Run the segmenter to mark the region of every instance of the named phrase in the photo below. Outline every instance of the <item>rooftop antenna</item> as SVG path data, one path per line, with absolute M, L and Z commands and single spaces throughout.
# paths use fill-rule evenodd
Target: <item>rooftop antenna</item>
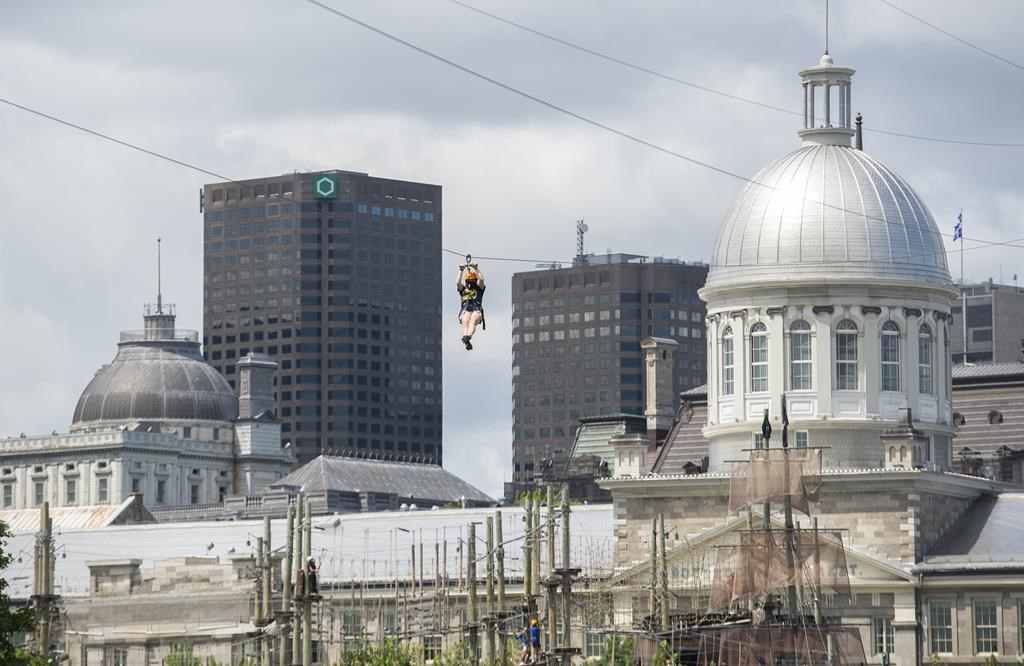
M 163 314 L 162 309 L 162 299 L 161 276 L 161 242 L 162 240 L 159 236 L 157 240 L 158 260 L 158 283 L 157 306 L 156 305 L 157 314 Z
M 825 8 L 825 54 L 829 54 L 829 0 L 826 0 L 825 3 L 826 7 Z
M 585 224 L 582 218 L 576 221 L 577 241 L 577 259 L 582 261 L 585 255 L 584 248 L 584 234 L 589 230 L 589 226 Z

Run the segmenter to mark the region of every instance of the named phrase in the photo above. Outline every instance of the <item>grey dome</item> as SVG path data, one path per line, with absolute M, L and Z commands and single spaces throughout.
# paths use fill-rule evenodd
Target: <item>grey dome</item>
M 175 340 L 147 340 L 120 343 L 117 355 L 112 362 L 99 370 L 82 393 L 75 410 L 72 429 L 88 428 L 91 422 L 107 421 L 124 422 L 139 420 L 169 421 L 190 420 L 233 421 L 238 415 L 238 400 L 227 381 L 201 357 L 198 342 Z
M 952 287 L 942 237 L 925 203 L 899 175 L 863 151 L 840 145 L 808 145 L 767 165 L 740 193 L 719 229 L 706 286 L 711 289 L 778 280 L 803 282 L 896 280 Z

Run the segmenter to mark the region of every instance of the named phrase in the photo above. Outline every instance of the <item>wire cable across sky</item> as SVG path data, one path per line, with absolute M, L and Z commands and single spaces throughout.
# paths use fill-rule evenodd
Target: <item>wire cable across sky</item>
M 453 4 L 500 22 L 583 53 L 662 79 L 711 94 L 774 111 L 803 118 L 803 112 L 775 105 L 717 89 L 673 76 L 578 44 L 479 8 L 460 0 L 448 0 Z M 1024 147 L 1024 143 L 983 141 L 945 138 L 919 135 L 865 126 L 863 131 L 891 136 L 931 142 L 982 147 L 1000 147 L 1019 148 Z
M 589 125 L 659 152 L 740 181 L 773 190 L 777 188 L 759 182 L 735 172 L 689 156 L 613 127 L 536 96 L 439 55 L 331 7 L 317 0 L 305 0 L 313 5 L 424 55 L 528 100 Z M 0 102 L 25 112 L 187 169 L 244 187 L 252 187 L 245 183 L 191 163 L 44 112 L 6 98 L 0 98 Z M 570 262 L 566 260 L 550 259 L 535 259 L 478 255 L 480 260 L 549 264 Z M 824 207 L 883 222 L 888 225 L 900 226 L 893 222 L 857 211 L 850 211 L 838 206 L 803 196 L 805 201 Z M 978 249 L 991 246 L 1022 247 L 1014 241 L 990 241 L 982 239 L 963 237 L 980 244 L 966 250 Z M 463 257 L 466 253 L 442 247 L 443 252 Z M 304 206 L 309 205 L 283 195 L 280 199 Z M 933 231 L 921 228 L 921 233 L 931 233 L 944 238 L 945 234 L 937 230 Z M 959 251 L 943 250 L 943 255 Z

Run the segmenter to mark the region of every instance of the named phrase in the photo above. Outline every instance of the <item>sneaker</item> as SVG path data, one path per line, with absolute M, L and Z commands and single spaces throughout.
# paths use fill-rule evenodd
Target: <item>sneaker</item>
M 466 350 L 472 350 L 473 346 L 468 336 L 465 340 L 465 346 Z

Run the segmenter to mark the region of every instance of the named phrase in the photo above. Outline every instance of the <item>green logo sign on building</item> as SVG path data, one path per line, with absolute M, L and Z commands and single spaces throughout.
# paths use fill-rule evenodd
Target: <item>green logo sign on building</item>
M 321 175 L 315 177 L 313 183 L 314 194 L 316 199 L 333 199 L 337 198 L 337 180 L 335 175 Z

